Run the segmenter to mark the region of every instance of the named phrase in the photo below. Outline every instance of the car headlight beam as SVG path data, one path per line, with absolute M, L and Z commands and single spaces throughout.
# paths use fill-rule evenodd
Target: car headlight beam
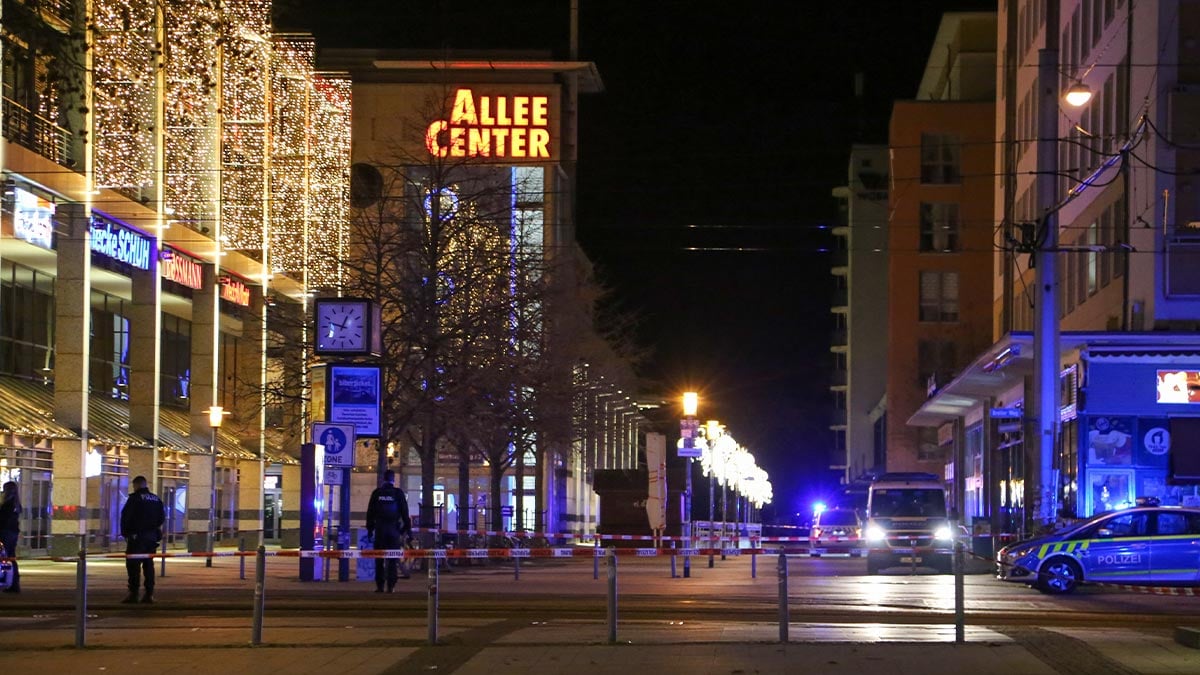
M 934 538 L 943 541 L 951 541 L 954 539 L 953 530 L 948 526 L 940 526 L 934 533 Z
M 869 542 L 882 542 L 886 540 L 886 531 L 877 525 L 869 525 L 865 530 L 864 537 Z

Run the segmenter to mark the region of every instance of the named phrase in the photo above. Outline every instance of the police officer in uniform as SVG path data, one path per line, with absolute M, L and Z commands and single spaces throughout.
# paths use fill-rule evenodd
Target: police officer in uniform
M 161 537 L 161 529 L 165 520 L 164 504 L 158 496 L 150 492 L 145 476 L 136 476 L 131 483 L 135 491 L 130 495 L 121 511 L 121 534 L 127 542 L 126 554 L 154 554 Z M 148 557 L 141 559 L 126 559 L 129 594 L 121 603 L 129 604 L 138 603 L 139 576 L 144 575 L 145 592 L 141 599 L 144 604 L 152 604 L 155 581 L 153 559 Z
M 373 538 L 373 549 L 378 550 L 393 550 L 402 548 L 402 543 L 412 538 L 411 525 L 405 493 L 393 484 L 395 479 L 395 472 L 389 469 L 384 472 L 382 485 L 372 492 L 370 497 L 366 517 L 366 525 L 368 536 Z M 376 558 L 375 563 L 375 574 L 376 592 L 384 593 L 385 583 L 387 592 L 393 592 L 399 575 L 399 560 L 395 558 Z M 404 572 L 403 577 L 408 578 L 408 574 Z

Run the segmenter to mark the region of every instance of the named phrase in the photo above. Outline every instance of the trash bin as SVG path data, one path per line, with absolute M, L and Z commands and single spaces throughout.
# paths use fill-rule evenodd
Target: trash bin
M 360 558 L 356 559 L 357 564 L 356 569 L 356 578 L 361 581 L 374 581 L 375 577 L 375 560 L 372 558 Z M 360 551 L 373 549 L 373 543 L 368 536 L 365 528 L 352 528 L 357 546 Z

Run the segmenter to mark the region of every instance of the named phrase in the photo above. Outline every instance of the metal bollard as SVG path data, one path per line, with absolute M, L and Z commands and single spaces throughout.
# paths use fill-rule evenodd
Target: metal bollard
M 428 643 L 431 645 L 436 645 L 438 641 L 438 568 L 437 564 L 427 564 L 428 583 L 427 592 L 427 605 Z
M 598 580 L 599 576 L 599 565 L 600 543 L 600 537 L 597 532 L 595 535 L 595 545 L 593 571 L 593 576 L 594 580 Z
M 608 574 L 607 593 L 607 613 L 608 643 L 615 643 L 617 639 L 617 560 L 615 547 L 609 547 L 607 553 Z
M 691 559 L 690 550 L 684 554 L 683 569 L 683 578 L 690 578 L 691 574 Z M 684 547 L 687 549 L 691 549 L 693 545 L 692 538 L 688 537 Z
M 954 573 L 955 615 L 955 643 L 961 644 L 965 642 L 964 573 L 964 566 L 962 542 L 957 540 L 955 542 L 953 559 Z
M 757 554 L 753 553 L 751 555 L 751 575 L 752 579 L 757 579 Z
M 672 539 L 671 544 L 672 552 L 670 556 L 670 560 L 671 576 L 672 579 L 677 578 L 676 563 L 676 556 L 674 550 L 676 547 L 676 542 Z
M 519 581 L 520 579 L 520 575 L 521 557 L 514 557 L 514 580 Z
M 76 581 L 77 585 L 76 592 L 76 617 L 75 648 L 82 648 L 86 646 L 87 591 L 87 571 L 86 548 L 81 546 L 78 556 Z
M 788 565 L 786 554 L 782 552 L 779 555 L 777 569 L 778 569 L 779 625 L 779 641 L 784 643 L 788 642 L 789 624 L 788 574 Z
M 240 580 L 245 580 L 246 576 L 245 571 L 245 539 L 243 536 L 240 540 L 239 549 L 239 558 L 240 568 L 239 572 L 240 576 Z
M 260 544 L 256 551 L 255 582 L 252 633 L 251 643 L 254 647 L 262 644 L 262 630 L 265 605 L 265 546 Z

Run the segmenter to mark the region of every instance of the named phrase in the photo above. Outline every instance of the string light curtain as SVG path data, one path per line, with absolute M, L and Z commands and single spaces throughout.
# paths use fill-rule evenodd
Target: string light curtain
M 241 0 L 225 5 L 224 38 L 221 45 L 221 107 L 222 111 L 221 178 L 222 247 L 262 260 L 267 222 L 267 207 L 269 78 L 271 61 L 270 0 Z
M 95 147 L 95 179 L 97 185 L 135 191 L 152 187 L 154 183 L 156 76 L 157 57 L 155 48 L 157 28 L 155 0 L 127 0 L 95 3 L 92 30 Z
M 202 232 L 215 235 L 219 190 L 218 140 L 219 136 L 217 86 L 221 13 L 215 0 L 176 0 L 162 4 L 166 39 L 164 46 L 165 89 L 163 93 L 164 119 L 164 208 L 174 219 Z
M 339 258 L 345 253 L 348 236 L 347 206 L 349 181 L 351 89 L 349 79 L 335 75 L 319 75 L 313 72 L 315 45 L 310 36 L 278 35 L 275 39 L 271 84 L 273 107 L 272 127 L 270 263 L 273 272 L 295 275 L 307 270 L 306 285 L 310 288 L 334 288 L 341 284 Z

